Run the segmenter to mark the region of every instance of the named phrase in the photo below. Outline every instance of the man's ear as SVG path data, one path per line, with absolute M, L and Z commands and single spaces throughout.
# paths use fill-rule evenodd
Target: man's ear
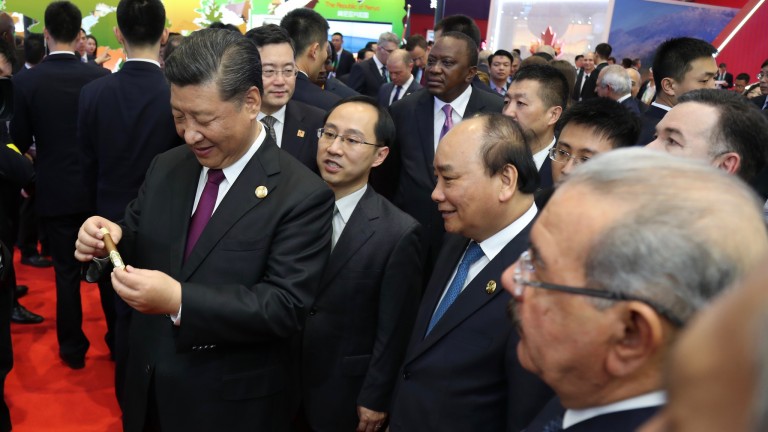
M 663 78 L 661 81 L 662 91 L 669 96 L 674 97 L 676 97 L 676 82 L 671 78 Z
M 500 202 L 508 202 L 517 192 L 517 183 L 519 174 L 517 169 L 514 165 L 507 163 L 498 175 L 501 185 L 498 198 Z
M 737 174 L 741 166 L 741 158 L 739 154 L 735 152 L 729 152 L 719 156 L 714 162 L 716 167 L 725 171 L 730 174 Z
M 471 66 L 469 69 L 467 76 L 465 79 L 465 81 L 471 83 L 474 79 L 477 73 L 477 66 Z
M 563 111 L 563 107 L 559 106 L 553 106 L 547 110 L 547 117 L 548 115 L 547 123 L 548 125 L 552 125 L 556 124 L 560 117 Z
M 388 146 L 383 146 L 385 147 L 380 147 L 376 148 L 377 153 L 376 158 L 372 164 L 371 167 L 376 167 L 380 165 L 384 162 L 388 155 L 390 150 Z
M 165 45 L 167 42 L 169 37 L 169 33 L 168 28 L 164 28 L 163 32 L 161 36 L 160 43 L 161 45 Z
M 623 325 L 615 337 L 606 357 L 606 369 L 612 376 L 619 377 L 630 375 L 644 367 L 657 356 L 665 343 L 665 326 L 662 319 L 654 309 L 644 303 L 637 301 L 628 301 L 616 306 L 623 309 L 618 313 Z
M 255 86 L 251 86 L 248 90 L 245 96 L 243 103 L 243 109 L 247 110 L 251 119 L 256 119 L 260 111 L 261 105 L 261 97 L 259 89 Z

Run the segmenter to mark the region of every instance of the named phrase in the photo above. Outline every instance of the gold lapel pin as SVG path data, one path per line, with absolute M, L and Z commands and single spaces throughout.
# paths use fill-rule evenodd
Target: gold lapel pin
M 486 287 L 486 291 L 488 294 L 492 294 L 495 292 L 497 285 L 495 281 L 494 280 L 490 280 L 487 284 Z
M 265 198 L 268 194 L 268 190 L 267 187 L 263 186 L 258 186 L 255 191 L 256 196 L 261 199 Z
M 305 135 L 305 131 L 303 130 L 298 130 L 297 132 L 297 136 L 303 138 Z

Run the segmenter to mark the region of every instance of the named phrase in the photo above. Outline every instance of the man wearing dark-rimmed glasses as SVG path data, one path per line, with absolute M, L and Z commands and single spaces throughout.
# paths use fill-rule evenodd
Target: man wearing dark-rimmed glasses
M 530 247 L 502 276 L 503 286 L 514 296 L 509 309 L 521 340 L 516 349 L 522 367 L 540 376 L 558 395 L 529 426 L 526 431 L 628 431 L 636 429 L 665 403 L 666 396 L 662 389 L 662 368 L 669 350 L 681 328 L 701 308 L 748 269 L 768 250 L 768 237 L 761 215 L 761 205 L 752 191 L 740 181 L 706 165 L 640 149 L 619 149 L 599 156 L 575 170 L 556 191 L 531 230 Z M 721 227 L 730 227 L 726 236 Z

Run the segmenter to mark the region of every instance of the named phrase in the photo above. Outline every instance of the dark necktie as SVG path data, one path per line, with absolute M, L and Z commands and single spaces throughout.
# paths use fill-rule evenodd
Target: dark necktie
M 433 328 L 460 294 L 467 278 L 470 266 L 483 256 L 484 254 L 481 248 L 476 242 L 472 241 L 466 251 L 458 267 L 454 278 L 447 290 L 442 300 L 431 318 L 425 337 L 430 333 Z
M 442 107 L 443 112 L 444 112 L 446 117 L 440 133 L 439 142 L 444 136 L 453 126 L 452 114 L 453 110 L 449 104 L 447 104 Z
M 384 77 L 385 82 L 389 82 L 389 80 L 387 72 L 386 66 L 382 66 L 381 68 L 383 79 Z
M 768 109 L 768 95 L 765 100 L 764 104 L 761 110 L 765 110 Z
M 399 98 L 400 92 L 402 88 L 403 87 L 398 85 L 396 88 L 395 93 L 392 100 L 392 104 L 393 103 L 400 99 Z
M 223 171 L 219 169 L 209 169 L 205 186 L 199 200 L 197 208 L 192 216 L 189 228 L 185 252 L 185 260 L 186 260 L 200 237 L 214 210 L 218 194 L 219 185 L 225 178 Z
M 262 124 L 263 122 L 267 127 L 268 132 L 273 141 L 274 141 L 276 145 L 278 142 L 276 138 L 276 134 L 274 128 L 275 123 L 278 122 L 276 118 L 270 115 L 266 115 L 262 120 Z

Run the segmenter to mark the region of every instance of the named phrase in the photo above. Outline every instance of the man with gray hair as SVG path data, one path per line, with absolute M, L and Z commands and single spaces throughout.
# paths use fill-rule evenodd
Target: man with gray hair
M 297 391 L 291 355 L 292 341 L 302 327 L 330 250 L 333 194 L 321 180 L 286 152 L 281 151 L 258 120 L 263 85 L 260 58 L 256 45 L 239 33 L 223 29 L 203 29 L 186 38 L 167 62 L 165 72 L 171 88 L 171 105 L 177 132 L 187 143 L 162 154 L 154 159 L 137 199 L 130 204 L 120 225 L 96 215 L 85 221 L 78 234 L 75 257 L 84 262 L 107 255 L 104 229 L 109 233 L 128 266 L 115 268 L 110 276 L 115 291 L 135 312 L 131 322 L 123 422 L 125 431 L 188 431 L 193 430 L 262 431 L 288 431 L 297 408 Z
M 521 365 L 541 377 L 558 395 L 526 430 L 630 431 L 644 422 L 666 402 L 662 386 L 662 369 L 670 347 L 686 322 L 721 291 L 751 268 L 768 250 L 768 235 L 757 196 L 742 182 L 708 166 L 658 153 L 635 148 L 611 151 L 576 169 L 554 194 L 531 230 L 530 247 L 504 274 L 501 280 L 514 299 L 509 308 L 521 340 L 516 349 Z M 729 227 L 728 235 L 723 235 L 723 227 Z
M 397 35 L 391 32 L 385 32 L 380 35 L 375 50 L 375 54 L 372 58 L 356 64 L 352 66 L 348 81 L 348 86 L 361 94 L 377 98 L 379 90 L 382 85 L 391 81 L 389 73 L 386 66 L 389 55 L 397 49 L 400 41 Z
M 628 73 L 621 65 L 610 65 L 605 67 L 600 71 L 597 79 L 596 92 L 598 96 L 612 99 L 618 102 L 630 111 L 636 116 L 640 117 L 641 111 L 638 100 L 632 97 L 631 93 L 632 87 L 632 83 Z

